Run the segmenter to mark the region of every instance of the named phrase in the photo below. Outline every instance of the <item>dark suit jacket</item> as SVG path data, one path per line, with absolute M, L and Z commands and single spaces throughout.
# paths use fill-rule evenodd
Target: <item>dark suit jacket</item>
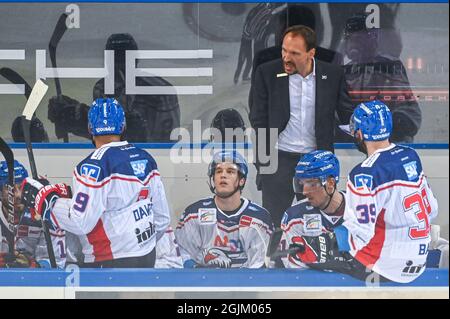
M 335 113 L 337 112 L 339 119 L 342 123 L 348 123 L 353 111 L 353 107 L 348 92 L 343 70 L 341 67 L 317 60 L 315 60 L 316 85 L 315 108 L 315 132 L 317 147 L 318 149 L 334 151 L 333 141 L 334 143 Z M 285 73 L 281 58 L 261 64 L 257 69 L 252 90 L 253 98 L 253 102 L 250 109 L 250 121 L 254 129 L 263 128 L 277 128 L 279 134 L 285 129 L 290 118 L 289 81 L 289 76 L 285 76 L 277 77 L 277 74 Z M 268 150 L 269 144 L 269 133 L 267 130 L 267 143 L 266 150 Z

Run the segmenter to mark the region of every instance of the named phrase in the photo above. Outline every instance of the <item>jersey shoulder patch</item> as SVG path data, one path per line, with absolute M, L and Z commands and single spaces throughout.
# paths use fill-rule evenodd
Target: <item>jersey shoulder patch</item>
M 246 208 L 242 211 L 241 216 L 241 222 L 243 217 L 245 219 L 243 220 L 254 219 L 252 218 L 258 219 L 268 226 L 272 229 L 273 228 L 273 224 L 271 216 L 269 212 L 264 208 L 250 201 Z

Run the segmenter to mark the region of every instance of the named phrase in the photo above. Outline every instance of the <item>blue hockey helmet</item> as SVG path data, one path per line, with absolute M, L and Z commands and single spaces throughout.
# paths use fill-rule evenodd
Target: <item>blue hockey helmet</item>
M 27 171 L 25 167 L 20 163 L 16 160 L 14 160 L 14 173 L 15 183 L 17 184 L 21 184 L 23 180 L 29 176 Z M 6 161 L 2 161 L 1 163 L 0 161 L 0 188 L 4 188 L 3 187 L 8 181 L 8 168 L 7 163 Z
M 380 141 L 388 139 L 392 131 L 393 126 L 392 115 L 387 105 L 375 99 L 374 101 L 366 102 L 360 104 L 356 107 L 350 120 L 350 131 L 353 135 L 359 130 L 361 130 L 364 140 L 369 141 Z
M 214 154 L 213 158 L 209 165 L 208 170 L 208 175 L 210 178 L 214 176 L 216 168 L 219 163 L 223 163 L 225 162 L 232 163 L 236 164 L 238 171 L 243 178 L 247 178 L 248 172 L 248 165 L 245 159 L 241 154 L 236 151 L 228 151 L 224 150 Z
M 92 104 L 88 114 L 88 127 L 90 134 L 94 136 L 101 135 L 121 135 L 126 127 L 125 113 L 121 105 L 115 99 L 111 98 L 97 98 Z
M 297 164 L 295 171 L 295 175 L 293 179 L 294 191 L 297 193 L 303 193 L 303 186 L 306 180 L 318 179 L 318 186 L 324 185 L 328 177 L 333 177 L 337 184 L 339 181 L 340 164 L 336 156 L 331 151 L 316 150 L 304 155 Z

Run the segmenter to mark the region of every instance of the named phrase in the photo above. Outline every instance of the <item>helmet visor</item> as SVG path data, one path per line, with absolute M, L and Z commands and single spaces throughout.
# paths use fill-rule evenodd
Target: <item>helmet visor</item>
M 293 180 L 293 185 L 294 191 L 295 193 L 304 194 L 312 193 L 320 189 L 324 184 L 320 179 L 302 178 L 294 177 Z

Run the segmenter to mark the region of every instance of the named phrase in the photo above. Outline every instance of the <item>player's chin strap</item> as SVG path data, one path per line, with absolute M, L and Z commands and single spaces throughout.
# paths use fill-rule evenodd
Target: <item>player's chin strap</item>
M 323 185 L 323 187 L 329 198 L 329 199 L 326 205 L 322 209 L 320 206 L 320 210 L 324 211 L 328 208 L 331 203 L 333 196 L 337 188 L 335 184 L 333 190 L 331 194 L 330 193 L 329 194 L 325 185 Z

